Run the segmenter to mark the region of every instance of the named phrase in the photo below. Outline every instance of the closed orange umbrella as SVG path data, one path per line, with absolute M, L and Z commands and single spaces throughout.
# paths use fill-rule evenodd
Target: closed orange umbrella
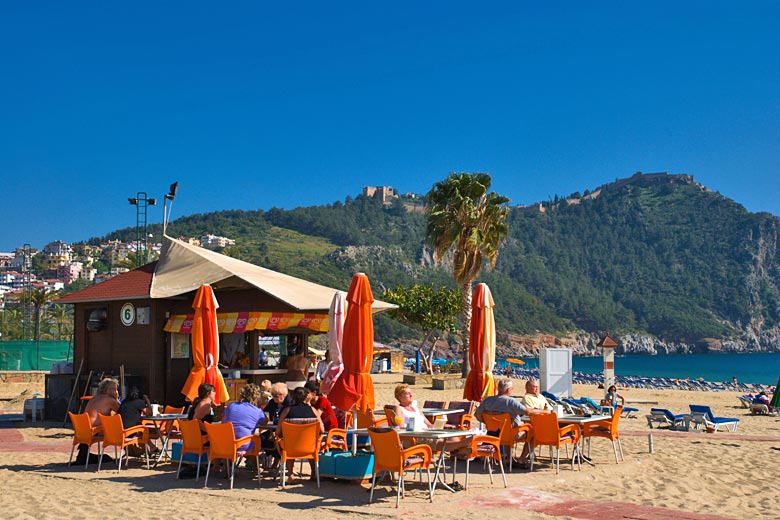
M 492 374 L 492 370 L 495 360 L 496 337 L 493 309 L 494 304 L 490 290 L 486 284 L 481 283 L 476 286 L 472 299 L 472 309 L 469 342 L 469 361 L 471 369 L 467 378 L 464 389 L 464 398 L 474 401 L 481 401 L 486 397 L 495 395 L 495 382 Z
M 343 372 L 336 381 L 328 396 L 333 405 L 343 410 L 357 409 L 364 412 L 373 409 L 375 404 L 373 384 L 370 373 L 373 354 L 374 333 L 371 306 L 374 301 L 367 275 L 358 272 L 353 278 L 347 296 L 347 308 L 342 347 Z
M 189 401 L 193 401 L 198 395 L 198 387 L 203 383 L 210 383 L 217 389 L 215 404 L 228 400 L 229 396 L 221 374 L 217 367 L 217 361 L 219 357 L 219 338 L 217 328 L 217 312 L 218 304 L 210 285 L 202 285 L 196 293 L 193 303 L 194 315 L 191 333 L 191 341 L 193 357 L 193 367 L 181 391 Z

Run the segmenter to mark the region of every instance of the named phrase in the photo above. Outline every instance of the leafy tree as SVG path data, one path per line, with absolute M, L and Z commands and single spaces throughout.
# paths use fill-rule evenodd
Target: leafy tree
M 386 290 L 381 296 L 382 300 L 398 305 L 398 309 L 389 312 L 390 316 L 416 329 L 422 333 L 422 339 L 418 351 L 423 359 L 427 373 L 432 373 L 432 362 L 437 342 L 441 336 L 454 330 L 462 299 L 460 290 L 443 287 L 435 289 L 433 285 L 421 285 L 417 284 L 409 287 L 397 286 L 393 289 Z M 427 353 L 423 350 L 427 341 L 431 342 Z
M 468 349 L 473 283 L 481 271 L 483 264 L 487 262 L 490 270 L 496 265 L 500 245 L 506 240 L 508 232 L 506 221 L 509 199 L 490 191 L 491 177 L 485 173 L 455 173 L 448 176 L 446 180 L 436 183 L 426 196 L 426 214 L 428 218 L 426 236 L 434 252 L 434 258 L 439 262 L 452 248 L 454 252 L 453 279 L 463 290 L 463 325 L 461 334 L 463 349 L 463 376 L 468 374 Z

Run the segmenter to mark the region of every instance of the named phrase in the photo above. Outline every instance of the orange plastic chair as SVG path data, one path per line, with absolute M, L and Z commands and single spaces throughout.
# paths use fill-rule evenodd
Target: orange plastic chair
M 118 465 L 118 471 L 121 471 L 122 461 L 126 454 L 125 450 L 127 446 L 135 445 L 143 447 L 146 460 L 147 469 L 149 469 L 149 459 L 148 430 L 145 426 L 139 425 L 128 428 L 123 428 L 122 418 L 118 415 L 107 416 L 100 414 L 100 416 L 104 436 L 101 448 L 101 455 L 98 464 L 98 472 L 101 468 L 102 458 L 102 453 L 106 447 L 114 446 L 115 456 L 119 452 L 117 461 Z M 140 433 L 141 437 L 133 436 Z M 125 463 L 127 466 L 127 458 Z
M 69 461 L 67 466 L 70 466 L 73 458 L 73 454 L 76 446 L 80 444 L 85 444 L 90 447 L 97 442 L 100 453 L 100 444 L 103 440 L 102 431 L 102 427 L 92 427 L 90 419 L 87 413 L 76 414 L 68 412 L 74 431 L 73 444 Z M 86 458 L 85 469 L 87 468 L 89 461 L 89 452 Z
M 482 421 L 488 431 L 499 431 L 500 445 L 508 449 L 509 455 L 509 469 L 512 470 L 515 446 L 523 442 L 528 443 L 531 447 L 534 434 L 534 430 L 532 426 L 528 424 L 522 424 L 518 426 L 514 426 L 510 414 L 506 413 L 498 413 L 482 412 Z M 529 448 L 529 457 L 532 462 L 533 459 L 533 450 Z M 525 433 L 524 437 L 520 434 Z
M 405 490 L 404 481 L 404 472 L 419 469 L 426 469 L 428 477 L 428 487 L 429 499 L 432 503 L 433 491 L 432 493 L 430 468 L 432 460 L 432 451 L 429 445 L 422 444 L 403 449 L 397 430 L 388 427 L 380 428 L 371 426 L 368 430 L 374 452 L 374 464 L 369 502 L 372 503 L 377 476 L 380 472 L 385 471 L 391 474 L 398 473 L 396 507 L 399 507 L 400 499 L 404 494 Z
M 366 412 L 362 411 L 357 411 L 357 428 L 365 428 L 382 426 L 386 425 L 386 419 L 383 417 L 376 417 L 373 412 L 370 410 Z M 350 428 L 353 426 L 354 416 L 354 411 L 351 410 L 346 412 L 346 417 L 345 424 L 346 428 Z
M 276 440 L 277 450 L 280 454 L 281 481 L 282 489 L 286 489 L 286 460 L 313 460 L 314 464 L 317 486 L 320 487 L 319 468 L 319 455 L 321 444 L 320 424 L 315 418 L 309 422 L 297 422 L 297 420 L 285 420 L 280 424 Z
M 476 435 L 471 438 L 471 443 L 468 447 L 461 448 L 452 453 L 453 469 L 453 481 L 456 481 L 457 463 L 458 459 L 466 459 L 466 472 L 465 489 L 468 490 L 470 467 L 470 462 L 475 459 L 482 458 L 486 460 L 490 477 L 490 483 L 493 484 L 492 462 L 497 462 L 500 468 L 505 488 L 507 487 L 507 480 L 504 470 L 500 447 L 500 437 L 485 435 Z
M 206 445 L 208 440 L 208 436 L 201 433 L 199 421 L 195 420 L 182 420 L 179 424 L 181 432 L 182 447 L 177 472 L 176 478 L 179 479 L 182 462 L 185 454 L 189 453 L 193 453 L 197 455 L 198 459 L 195 482 L 197 483 L 199 477 L 202 455 L 208 453 L 209 449 Z
M 590 457 L 590 446 L 592 437 L 601 437 L 609 439 L 612 443 L 613 450 L 615 457 L 616 463 L 624 462 L 624 458 L 618 430 L 618 425 L 623 408 L 622 406 L 617 406 L 614 411 L 611 419 L 605 419 L 584 424 L 583 438 L 586 438 L 588 442 L 588 457 Z M 619 447 L 620 459 L 618 461 L 618 449 Z M 617 448 L 615 442 L 615 441 L 617 441 Z
M 258 458 L 261 442 L 259 436 L 255 434 L 236 439 L 232 422 L 218 424 L 204 423 L 207 433 L 209 444 L 207 473 L 204 487 L 207 487 L 211 464 L 213 460 L 224 459 L 230 462 L 230 489 L 233 489 L 235 470 L 237 465 L 244 456 L 254 456 L 256 463 L 256 469 L 258 476 L 258 485 L 262 484 L 259 475 L 259 458 Z M 239 451 L 238 448 L 251 441 L 253 443 L 252 448 L 244 451 Z
M 347 433 L 346 429 L 336 428 L 332 428 L 327 434 L 322 446 L 322 451 L 328 451 L 336 449 L 343 450 L 347 450 Z
M 573 446 L 573 451 L 571 461 L 573 471 L 575 458 L 581 470 L 579 443 L 581 435 L 579 426 L 575 424 L 559 427 L 557 415 L 550 413 L 545 413 L 541 414 L 533 414 L 529 417 L 533 428 L 533 436 L 531 454 L 536 446 L 541 446 L 545 445 L 550 447 L 550 457 L 553 462 L 553 447 L 557 456 L 555 460 L 556 474 L 559 473 L 560 455 L 560 450 L 561 446 L 566 446 L 567 452 L 569 443 Z M 534 459 L 531 457 L 531 470 L 533 470 Z
M 385 405 L 383 408 L 386 418 L 386 425 L 376 425 L 376 427 L 387 426 L 391 427 L 395 427 L 400 426 L 403 422 L 402 418 L 401 418 L 396 414 L 394 405 Z

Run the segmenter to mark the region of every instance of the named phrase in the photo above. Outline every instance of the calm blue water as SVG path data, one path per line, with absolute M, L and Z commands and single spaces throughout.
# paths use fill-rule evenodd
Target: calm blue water
M 731 382 L 733 376 L 737 377 L 739 382 L 775 385 L 780 377 L 780 353 L 751 353 L 737 354 L 728 353 L 722 354 L 654 355 L 634 355 L 615 358 L 615 374 L 624 375 L 677 378 L 703 379 L 714 382 Z M 587 373 L 601 373 L 603 369 L 603 357 L 573 357 L 573 370 Z
M 729 353 L 723 354 L 657 355 L 639 355 L 615 357 L 615 375 L 630 376 L 660 377 L 695 380 L 700 378 L 712 382 L 730 382 L 735 375 L 740 383 L 753 383 L 769 385 L 776 385 L 780 376 L 780 353 L 756 353 L 736 354 Z M 573 370 L 591 374 L 603 373 L 603 357 L 573 357 Z M 538 359 L 523 358 L 526 364 L 523 368 L 538 368 Z M 497 359 L 497 364 L 502 368 L 506 366 L 506 361 Z

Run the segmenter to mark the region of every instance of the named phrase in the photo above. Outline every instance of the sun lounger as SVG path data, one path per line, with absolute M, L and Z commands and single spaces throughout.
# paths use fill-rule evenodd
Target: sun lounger
M 667 409 L 651 408 L 650 414 L 646 415 L 648 425 L 652 430 L 653 426 L 653 422 L 657 424 L 659 428 L 665 426 L 673 429 L 684 428 L 687 416 L 687 414 L 674 414 Z
M 750 406 L 753 402 L 754 397 L 751 395 L 741 395 L 743 396 L 738 396 L 740 403 L 743 408 L 750 408 Z
M 738 418 L 715 417 L 709 406 L 699 405 L 689 405 L 691 413 L 688 422 L 688 426 L 693 425 L 696 430 L 701 425 L 711 429 L 716 432 L 721 425 L 727 429 L 731 426 L 731 431 L 736 431 L 739 422 Z

